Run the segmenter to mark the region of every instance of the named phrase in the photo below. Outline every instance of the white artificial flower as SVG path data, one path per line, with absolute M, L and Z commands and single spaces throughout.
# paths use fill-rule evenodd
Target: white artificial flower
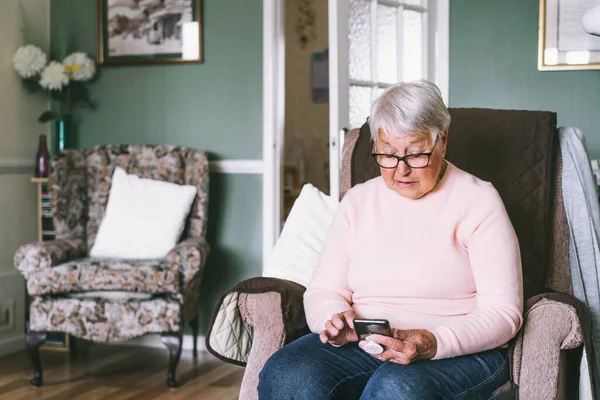
M 47 55 L 39 48 L 33 45 L 28 45 L 26 46 L 22 46 L 18 48 L 13 58 L 13 66 L 21 78 L 29 78 L 41 72 L 47 61 Z
M 67 85 L 69 81 L 69 77 L 65 68 L 60 62 L 52 61 L 43 71 L 41 75 L 40 85 L 44 88 L 50 90 L 57 90 L 61 91 L 63 87 Z
M 70 55 L 64 59 L 63 64 L 67 70 L 73 80 L 78 81 L 87 81 L 93 78 L 95 74 L 96 70 L 94 61 L 83 52 L 77 52 Z

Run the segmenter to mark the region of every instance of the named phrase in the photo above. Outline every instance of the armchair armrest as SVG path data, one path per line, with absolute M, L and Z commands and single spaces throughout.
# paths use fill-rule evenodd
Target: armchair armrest
M 518 385 L 519 398 L 544 398 L 563 399 L 574 388 L 578 385 L 580 353 L 566 352 L 582 345 L 586 334 L 592 332 L 585 326 L 592 327 L 585 306 L 572 296 L 560 293 L 547 293 L 529 298 L 525 304 L 524 323 L 522 328 L 511 345 L 509 355 L 512 361 L 512 374 L 513 382 Z M 570 362 L 575 364 L 567 367 Z
M 183 280 L 185 286 L 198 274 L 202 275 L 203 271 L 209 252 L 209 247 L 204 238 L 190 238 L 179 243 L 167 254 L 166 259 L 169 267 L 180 270 L 183 274 Z
M 270 330 L 272 318 L 281 319 L 283 326 L 283 334 L 281 346 L 288 343 L 309 332 L 303 306 L 303 296 L 306 289 L 301 285 L 288 280 L 275 278 L 258 277 L 249 279 L 238 284 L 231 291 L 238 290 L 240 294 L 237 305 L 244 320 L 256 330 Z M 271 296 L 277 295 L 277 301 L 269 307 L 263 300 L 268 298 L 267 293 Z M 268 307 L 272 312 L 265 312 L 263 307 Z
M 60 239 L 52 241 L 30 243 L 20 247 L 15 254 L 14 261 L 15 267 L 27 278 L 30 273 L 38 269 L 43 269 L 50 268 L 57 265 L 83 257 L 87 254 L 87 242 L 83 239 Z
M 304 287 L 296 283 L 282 279 L 259 277 L 240 282 L 222 297 L 213 315 L 206 338 L 207 350 L 221 360 L 246 367 L 240 391 L 240 400 L 258 399 L 257 387 L 260 371 L 269 357 L 284 345 L 309 332 L 304 315 L 303 300 Z
M 183 241 L 178 244 L 167 254 L 166 259 L 168 267 L 172 269 L 181 271 L 182 275 L 182 317 L 185 324 L 189 323 L 195 318 L 199 311 L 199 304 L 200 288 L 209 251 L 209 247 L 204 238 L 191 238 Z

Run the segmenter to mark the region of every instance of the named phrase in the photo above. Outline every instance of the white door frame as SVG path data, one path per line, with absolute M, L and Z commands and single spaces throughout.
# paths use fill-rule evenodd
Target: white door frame
M 434 17 L 434 23 L 429 25 L 429 37 L 433 38 L 434 46 L 430 46 L 430 52 L 429 56 L 439 61 L 435 64 L 434 71 L 430 71 L 430 75 L 434 83 L 439 87 L 446 106 L 449 106 L 449 14 L 449 6 L 450 0 L 435 0 L 435 6 L 430 8 L 428 12 L 433 13 Z
M 347 90 L 349 82 L 348 69 L 347 65 L 339 65 L 339 59 L 348 59 L 349 55 L 349 48 L 340 45 L 338 38 L 340 31 L 348 31 L 348 6 L 340 6 L 340 2 L 345 0 L 328 0 L 329 67 L 329 158 L 330 196 L 335 199 L 339 199 L 340 188 L 341 151 L 343 144 L 344 134 L 343 127 L 349 127 L 347 121 L 345 123 L 340 120 L 340 116 L 347 116 L 349 112 L 349 105 L 345 102 L 339 102 L 339 93 L 343 90 Z M 342 43 L 347 43 L 347 41 L 342 41 Z M 332 85 L 332 82 L 337 83 Z
M 284 0 L 263 0 L 263 167 L 263 214 L 262 218 L 263 234 L 263 271 L 266 266 L 272 249 L 280 233 L 281 197 L 281 167 L 283 148 L 285 108 L 285 45 L 284 22 Z
M 272 249 L 280 233 L 281 199 L 281 169 L 283 150 L 285 111 L 285 45 L 284 22 L 284 0 L 263 0 L 263 167 L 263 270 L 266 265 Z M 435 0 L 435 7 L 431 7 L 429 12 L 435 13 L 435 23 L 429 25 L 430 33 L 435 39 L 431 50 L 434 54 L 428 54 L 439 60 L 433 73 L 433 81 L 439 86 L 446 104 L 448 104 L 449 92 L 449 0 Z M 330 0 L 329 10 L 338 9 L 332 3 L 346 0 Z M 337 174 L 339 174 L 339 160 L 331 160 L 332 170 L 334 162 L 338 167 Z M 329 145 L 341 146 L 340 140 Z M 330 52 L 330 62 L 336 58 Z M 334 81 L 334 77 L 330 76 L 330 81 Z M 335 89 L 330 86 L 330 91 Z

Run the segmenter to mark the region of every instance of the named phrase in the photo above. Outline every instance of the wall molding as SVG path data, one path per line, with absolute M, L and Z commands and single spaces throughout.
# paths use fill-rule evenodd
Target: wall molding
M 220 160 L 218 161 L 209 161 L 209 171 L 212 173 L 239 174 L 263 174 L 264 170 L 263 160 Z
M 0 159 L 0 174 L 33 174 L 34 162 L 30 160 L 26 159 Z
M 7 303 L 12 310 L 11 316 L 10 327 L 4 326 L 0 335 L 0 356 L 7 355 L 25 349 L 25 337 L 24 333 L 25 321 L 25 299 L 26 287 L 24 279 L 16 269 L 3 267 L 0 271 L 0 303 Z
M 237 174 L 263 174 L 264 171 L 263 160 L 218 160 L 216 161 L 209 161 L 209 171 L 212 173 Z M 34 162 L 27 159 L 0 159 L 0 175 L 5 174 L 33 174 Z
M 3 268 L 5 269 L 0 268 L 0 279 L 17 276 L 21 276 L 22 278 L 22 275 L 16 268 L 12 267 L 8 268 Z

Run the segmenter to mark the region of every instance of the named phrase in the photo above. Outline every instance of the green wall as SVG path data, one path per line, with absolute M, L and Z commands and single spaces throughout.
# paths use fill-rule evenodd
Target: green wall
M 230 288 L 239 281 L 251 277 L 260 276 L 262 272 L 262 175 L 253 175 L 212 174 L 210 186 L 210 206 L 208 232 L 208 240 L 211 246 L 211 250 L 202 288 L 201 299 L 203 305 L 200 315 L 202 331 L 206 328 L 218 299 Z
M 537 69 L 539 0 L 450 0 L 450 75 L 449 104 L 453 107 L 464 107 L 469 106 L 514 109 L 545 110 L 557 112 L 559 126 L 574 126 L 580 128 L 587 137 L 589 151 L 592 158 L 600 158 L 600 71 L 545 71 L 540 73 Z
M 100 71 L 99 80 L 91 86 L 91 93 L 98 106 L 95 111 L 82 110 L 77 115 L 77 143 L 80 148 L 106 143 L 152 144 L 157 143 L 178 144 L 207 150 L 211 159 L 262 159 L 262 0 L 203 0 L 204 64 L 127 67 L 103 67 Z M 211 174 L 208 238 L 211 250 L 202 290 L 202 326 L 204 330 L 217 300 L 226 290 L 238 281 L 247 277 L 260 275 L 262 268 L 262 175 Z M 58 54 L 70 38 L 72 49 L 96 56 L 96 0 L 51 0 L 51 38 L 53 53 Z
M 130 143 L 134 144 L 165 143 L 195 146 L 209 150 L 213 158 L 262 159 L 262 0 L 204 0 L 204 64 L 132 67 L 102 67 L 99 81 L 92 87 L 92 95 L 98 106 L 98 110 L 79 113 L 78 144 L 82 147 L 103 143 Z M 71 38 L 72 48 L 96 56 L 96 0 L 51 0 L 51 36 L 53 53 L 58 53 Z

